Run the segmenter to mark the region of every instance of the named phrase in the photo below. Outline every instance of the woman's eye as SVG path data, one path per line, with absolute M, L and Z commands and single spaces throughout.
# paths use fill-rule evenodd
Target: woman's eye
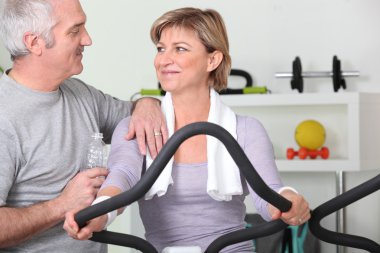
M 162 47 L 157 47 L 157 52 L 163 52 L 164 50 L 164 48 Z
M 176 47 L 177 51 L 182 52 L 183 51 L 187 51 L 187 49 L 182 47 L 177 47 L 177 49 Z

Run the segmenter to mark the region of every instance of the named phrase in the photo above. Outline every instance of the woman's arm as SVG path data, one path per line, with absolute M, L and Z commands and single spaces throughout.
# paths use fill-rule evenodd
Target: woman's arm
M 278 191 L 283 185 L 275 163 L 273 146 L 265 129 L 259 121 L 252 117 L 238 116 L 237 119 L 237 129 L 238 141 L 252 164 L 262 178 L 269 187 L 276 191 Z M 248 184 L 249 191 L 257 211 L 265 220 L 271 220 L 271 216 L 268 211 L 268 203 L 256 194 Z
M 260 122 L 253 118 L 249 117 L 238 117 L 238 133 L 243 139 L 239 142 L 244 143 L 243 148 L 254 167 L 269 187 L 278 192 L 283 196 L 292 202 L 292 207 L 287 213 L 282 213 L 277 209 L 262 199 L 249 187 L 249 190 L 253 198 L 256 209 L 262 215 L 265 220 L 271 220 L 280 218 L 289 225 L 299 225 L 310 219 L 310 211 L 308 202 L 304 199 L 302 195 L 291 189 L 283 186 L 275 161 L 273 146 L 266 131 Z
M 143 161 L 144 157 L 140 154 L 138 146 L 135 139 L 128 141 L 125 140 L 124 135 L 128 132 L 129 118 L 126 118 L 119 123 L 112 137 L 111 150 L 109 158 L 108 165 L 110 171 L 97 196 L 97 200 L 93 201 L 96 203 L 100 200 L 105 200 L 104 196 L 111 197 L 127 190 L 134 186 L 141 179 Z M 72 238 L 81 240 L 85 240 L 91 237 L 93 232 L 97 232 L 103 230 L 107 224 L 109 216 L 107 214 L 96 218 L 92 220 L 84 227 L 80 230 L 74 219 L 75 211 L 71 211 L 66 214 L 66 219 L 63 227 Z M 117 214 L 122 213 L 123 209 L 122 208 L 118 210 Z

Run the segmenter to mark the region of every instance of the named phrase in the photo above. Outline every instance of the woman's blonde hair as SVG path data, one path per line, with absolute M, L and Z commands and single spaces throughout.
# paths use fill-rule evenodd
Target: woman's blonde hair
M 187 7 L 174 10 L 165 13 L 153 23 L 150 33 L 151 39 L 155 45 L 159 42 L 162 32 L 165 28 L 172 27 L 177 27 L 189 29 L 195 31 L 208 52 L 211 53 L 217 50 L 223 54 L 223 58 L 222 61 L 217 68 L 210 73 L 210 77 L 212 82 L 212 86 L 215 90 L 220 91 L 227 88 L 227 81 L 231 66 L 231 58 L 229 54 L 229 44 L 225 25 L 221 16 L 217 11 L 210 9 L 202 10 L 200 9 Z

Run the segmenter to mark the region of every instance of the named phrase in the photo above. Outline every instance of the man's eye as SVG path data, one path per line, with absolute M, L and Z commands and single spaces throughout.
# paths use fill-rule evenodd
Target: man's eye
M 72 34 L 76 34 L 80 32 L 80 28 L 78 27 L 74 28 L 69 32 Z

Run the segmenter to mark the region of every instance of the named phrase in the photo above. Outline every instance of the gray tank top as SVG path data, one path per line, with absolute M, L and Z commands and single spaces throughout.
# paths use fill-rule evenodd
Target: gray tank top
M 173 246 L 200 246 L 204 252 L 208 245 L 218 237 L 227 233 L 245 228 L 244 219 L 246 208 L 244 202 L 245 197 L 248 193 L 247 185 L 243 183 L 244 191 L 244 195 L 234 196 L 231 201 L 217 201 L 211 198 L 207 193 L 207 163 L 193 164 L 175 164 L 173 166 L 172 175 L 174 184 L 169 186 L 167 193 L 161 197 L 156 196 L 150 200 L 139 200 L 140 214 L 146 230 L 146 238 L 161 252 L 164 247 Z M 238 253 L 253 253 L 253 245 L 251 241 L 241 243 L 227 247 L 221 252 L 225 253 L 229 252 Z M 196 213 L 196 219 L 193 218 Z

